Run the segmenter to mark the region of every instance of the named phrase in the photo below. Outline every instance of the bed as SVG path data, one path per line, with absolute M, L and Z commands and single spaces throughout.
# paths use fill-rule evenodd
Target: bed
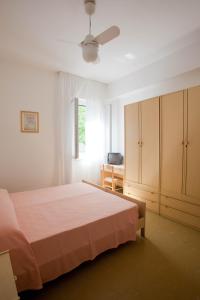
M 96 185 L 85 182 L 80 183 L 71 184 L 30 191 L 14 193 L 9 193 L 5 190 L 0 190 L 0 251 L 9 250 L 12 265 L 14 273 L 17 277 L 17 288 L 19 292 L 30 289 L 40 289 L 44 283 L 54 279 L 67 272 L 73 269 L 85 261 L 92 260 L 99 254 L 109 249 L 118 247 L 122 243 L 136 240 L 136 231 L 141 228 L 141 233 L 144 237 L 145 231 L 145 203 L 132 199 L 128 197 L 102 188 Z

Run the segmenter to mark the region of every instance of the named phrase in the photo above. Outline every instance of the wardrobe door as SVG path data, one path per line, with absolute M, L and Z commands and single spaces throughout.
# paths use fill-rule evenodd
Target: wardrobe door
M 196 87 L 188 89 L 188 96 L 187 109 L 188 114 L 187 126 L 188 124 L 187 133 L 187 161 L 186 182 L 186 195 L 194 197 L 200 199 L 200 180 L 199 182 L 200 176 L 200 87 Z M 199 203 L 200 205 L 200 200 Z
M 139 143 L 138 145 L 139 137 L 139 105 L 138 103 L 135 103 L 125 106 L 125 179 L 133 182 L 137 182 L 138 184 L 139 178 Z
M 166 193 L 181 194 L 183 187 L 183 161 L 184 147 L 183 142 L 184 138 L 183 136 L 184 132 L 183 127 L 184 115 L 184 91 L 178 92 L 162 96 L 161 99 L 161 163 L 161 192 Z
M 141 132 L 142 142 L 141 147 L 142 151 L 141 160 L 141 183 L 148 186 L 158 189 L 159 185 L 159 97 L 141 102 Z

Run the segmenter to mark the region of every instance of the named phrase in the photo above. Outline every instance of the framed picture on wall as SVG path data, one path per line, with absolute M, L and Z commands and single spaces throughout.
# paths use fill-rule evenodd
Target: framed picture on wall
M 21 132 L 39 133 L 39 112 L 25 111 L 21 111 Z

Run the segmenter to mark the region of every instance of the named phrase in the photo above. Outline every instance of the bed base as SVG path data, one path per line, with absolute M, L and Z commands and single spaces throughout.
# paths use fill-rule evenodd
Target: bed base
M 145 237 L 145 221 L 146 207 L 146 203 L 142 201 L 132 198 L 120 193 L 113 191 L 109 189 L 107 189 L 99 185 L 83 180 L 82 181 L 82 182 L 90 185 L 104 191 L 108 193 L 110 193 L 128 201 L 136 203 L 138 205 L 139 213 L 138 226 L 137 230 L 140 230 L 141 235 L 144 239 Z

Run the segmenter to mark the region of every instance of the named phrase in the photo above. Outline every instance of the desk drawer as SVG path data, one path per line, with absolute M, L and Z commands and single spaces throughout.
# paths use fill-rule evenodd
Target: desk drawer
M 169 207 L 174 208 L 185 213 L 187 213 L 197 217 L 200 217 L 200 206 L 191 204 L 187 202 L 172 198 L 167 196 L 163 195 L 161 197 L 161 205 L 166 206 L 164 207 Z
M 187 225 L 189 225 L 196 228 L 196 229 L 200 230 L 200 217 L 193 216 L 186 213 L 180 211 L 176 209 L 174 209 L 168 206 L 160 205 L 160 213 L 161 215 L 173 220 L 181 223 Z

